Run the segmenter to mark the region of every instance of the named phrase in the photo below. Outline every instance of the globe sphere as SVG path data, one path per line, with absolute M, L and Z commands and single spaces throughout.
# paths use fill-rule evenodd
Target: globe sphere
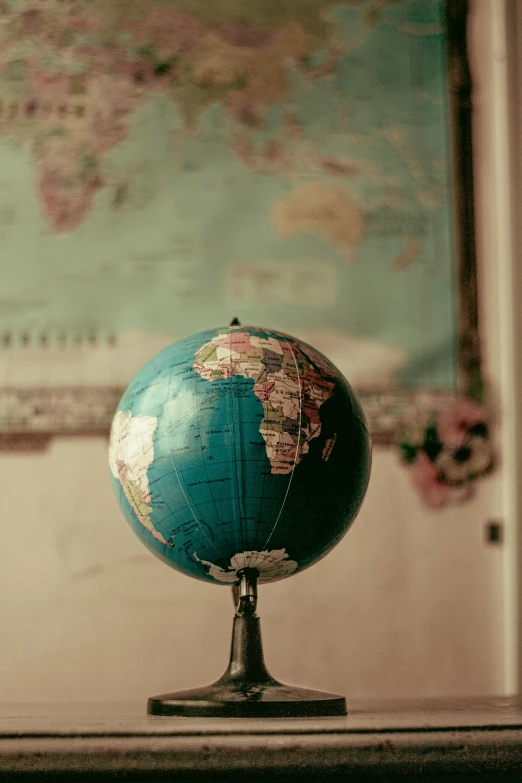
M 167 564 L 190 576 L 218 584 L 237 584 L 239 571 L 246 568 L 256 569 L 261 583 L 285 578 L 313 564 L 331 550 L 351 526 L 363 499 L 370 475 L 371 446 L 365 417 L 349 383 L 325 356 L 305 343 L 286 334 L 256 327 L 236 326 L 204 331 L 172 344 L 149 361 L 133 379 L 122 397 L 112 424 L 109 451 L 110 476 L 120 508 L 131 527 L 149 549 Z

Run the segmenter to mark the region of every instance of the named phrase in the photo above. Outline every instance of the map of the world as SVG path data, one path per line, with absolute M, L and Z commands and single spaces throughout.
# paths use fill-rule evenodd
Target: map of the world
M 174 339 L 239 318 L 244 323 L 267 324 L 306 340 L 325 352 L 357 386 L 451 387 L 455 381 L 455 331 L 446 31 L 443 0 L 250 0 L 0 0 L 0 319 L 2 383 L 23 384 L 29 363 L 16 360 L 20 351 L 47 349 L 44 378 L 26 382 L 42 384 L 62 376 L 51 369 L 50 346 L 71 347 L 85 339 L 112 345 L 112 360 L 89 358 L 88 380 L 125 384 L 147 357 Z

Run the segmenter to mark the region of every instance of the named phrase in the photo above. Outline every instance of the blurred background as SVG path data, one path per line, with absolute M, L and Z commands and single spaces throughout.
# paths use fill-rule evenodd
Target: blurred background
M 139 4 L 77 3 L 72 11 L 54 0 L 0 4 L 0 249 L 4 291 L 0 300 L 1 348 L 0 554 L 1 696 L 4 701 L 121 701 L 203 684 L 219 677 L 227 664 L 233 609 L 230 587 L 200 584 L 168 568 L 147 551 L 126 524 L 113 495 L 107 466 L 108 424 L 122 389 L 148 358 L 173 339 L 238 318 L 307 338 L 334 361 L 361 393 L 375 437 L 373 470 L 366 501 L 351 531 L 329 555 L 309 570 L 260 589 L 259 609 L 269 670 L 282 681 L 357 697 L 480 695 L 514 692 L 518 688 L 517 421 L 516 207 L 519 196 L 517 89 L 522 18 L 517 1 L 470 0 L 466 39 L 472 80 L 475 230 L 481 372 L 486 394 L 465 388 L 487 420 L 494 459 L 457 493 L 431 483 L 407 450 L 438 405 L 457 404 L 463 297 L 456 264 L 459 222 L 450 176 L 455 155 L 450 88 L 462 75 L 449 67 L 445 4 L 411 0 L 395 3 L 319 3 L 309 18 L 298 3 L 294 16 L 266 7 L 250 20 L 235 16 L 231 2 L 205 19 L 199 3 L 158 0 L 146 16 Z M 402 70 L 402 39 L 413 47 L 407 72 Z M 276 227 L 268 237 L 263 208 Z M 475 296 L 472 276 L 464 301 Z M 375 62 L 368 82 L 361 76 Z

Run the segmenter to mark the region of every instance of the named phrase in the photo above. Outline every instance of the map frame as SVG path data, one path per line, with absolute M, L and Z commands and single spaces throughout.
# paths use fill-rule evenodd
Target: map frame
M 477 283 L 472 148 L 472 83 L 467 48 L 468 0 L 444 0 L 447 29 L 450 122 L 450 158 L 453 192 L 454 236 L 456 285 L 457 341 L 457 382 L 456 389 L 384 390 L 354 386 L 368 419 L 372 440 L 375 445 L 389 446 L 395 444 L 401 431 L 419 421 L 427 410 L 449 407 L 460 397 L 465 396 L 480 400 L 483 393 Z M 97 435 L 108 436 L 113 415 L 124 388 L 119 386 L 84 386 L 23 388 L 0 386 L 0 450 L 44 450 L 56 435 Z

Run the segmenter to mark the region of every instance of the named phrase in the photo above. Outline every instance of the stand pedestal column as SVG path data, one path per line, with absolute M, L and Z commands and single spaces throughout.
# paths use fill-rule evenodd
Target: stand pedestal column
M 284 685 L 273 678 L 267 670 L 264 661 L 259 617 L 256 614 L 257 595 L 256 588 L 258 573 L 255 569 L 245 569 L 237 574 L 241 579 L 239 605 L 234 619 L 230 659 L 227 670 L 217 682 L 204 687 L 148 698 L 147 712 L 151 715 L 205 717 L 313 717 L 343 715 L 347 712 L 345 698 L 341 696 Z

